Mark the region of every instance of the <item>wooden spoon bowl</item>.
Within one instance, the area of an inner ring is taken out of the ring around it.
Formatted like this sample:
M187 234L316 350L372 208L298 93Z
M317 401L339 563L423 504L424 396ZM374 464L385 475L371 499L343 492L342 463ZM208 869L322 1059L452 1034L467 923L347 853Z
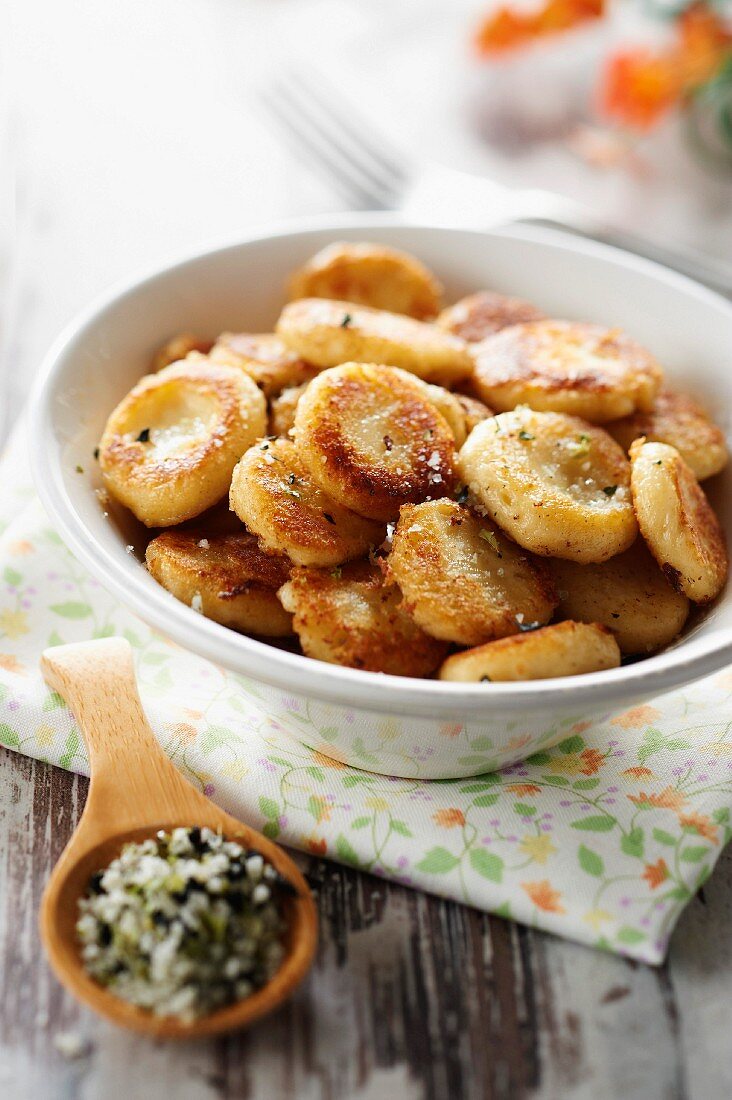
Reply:
M63 984L84 1003L116 1024L159 1038L195 1038L243 1028L273 1010L291 994L311 966L317 942L317 918L309 888L297 867L280 847L226 813L195 789L162 752L145 718L137 690L130 646L124 639L113 638L53 648L43 654L41 665L47 683L66 699L86 740L91 768L91 786L81 821L55 868L44 893L40 913L41 936L52 967ZM263 855L292 886L295 892L285 905L285 956L279 970L266 985L248 997L188 1023L173 1017L156 1016L118 997L96 982L84 968L76 933L79 900L94 873L108 865L128 841L139 841L179 826L205 826Z

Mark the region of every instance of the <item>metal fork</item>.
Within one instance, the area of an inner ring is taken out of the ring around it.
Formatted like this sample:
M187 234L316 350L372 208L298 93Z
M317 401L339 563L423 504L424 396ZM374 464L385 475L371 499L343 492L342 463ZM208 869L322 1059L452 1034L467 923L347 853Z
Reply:
M394 149L322 75L300 66L284 73L260 93L261 100L294 150L317 173L325 179L353 209L400 210L409 220L486 228L516 223L543 224L618 246L683 273L728 294L732 293L732 264L689 251L670 250L621 230L578 202L549 191L537 189L512 189L491 180L432 163L417 161Z

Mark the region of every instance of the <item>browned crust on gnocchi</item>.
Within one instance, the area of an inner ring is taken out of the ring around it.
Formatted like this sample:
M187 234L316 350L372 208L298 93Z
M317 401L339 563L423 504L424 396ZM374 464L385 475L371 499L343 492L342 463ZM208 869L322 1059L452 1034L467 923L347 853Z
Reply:
M403 315L342 302L313 298L295 300L285 307L276 326L278 334L293 351L317 367L326 368L349 362L373 363L399 367L417 375L426 381L448 386L472 374L473 364L466 342L433 325L424 323Z
M213 346L213 341L188 333L183 333L175 336L169 340L157 350L152 359L150 368L152 372L156 372L176 362L183 360L190 354L194 352L202 354L207 354Z
M729 566L726 539L718 519L692 471L675 448L669 445L640 439L631 445L631 484L634 505L641 533L671 586L697 603L708 603L718 595L726 582Z
M416 257L381 244L336 242L321 250L291 277L288 286L289 299L320 298L350 302L409 316L419 320L433 320L441 307L442 287L435 277Z
M616 441L628 452L635 439L643 437L648 441L666 443L676 448L700 481L719 473L726 465L728 458L726 443L722 431L714 424L701 406L688 395L665 388L657 396L653 409L649 412L639 412L608 424L607 429Z
M617 329L608 329L596 324L548 320L517 325L503 330L474 348L475 365L473 387L478 396L499 411L506 411L521 403L541 411L552 411L581 416L593 423L602 423L628 415L638 409L646 411L651 409L662 380L661 369L653 356L634 340Z
M218 502L226 494L234 466L242 452L266 429L266 406L263 395L245 374L229 367L220 366L201 358L182 361L143 378L111 413L100 442L99 461L105 487L147 526L171 526L195 517Z
M263 546L269 551L286 555L298 565L334 566L351 559L360 557L382 542L385 536L384 526L341 506L315 484L291 440L280 439L258 442L244 454L234 471L230 491L231 507L249 530L258 535Z
M509 540L485 521L451 499L402 507L386 563L387 575L399 585L407 609L421 627L433 636L464 645L474 645L518 632L524 624L548 622L556 605L553 584L545 566Z
M283 636L291 633L291 617L283 608L276 593L289 577L289 564L285 559L262 552L254 536L246 532L222 535L209 534L203 529L193 530L170 530L159 535L148 544L146 555L147 568L156 581L182 602L191 605L199 601L199 609L204 616L222 624L244 632L270 636Z
M546 314L531 303L522 299L488 291L479 291L464 298L442 311L436 322L439 326L470 343L477 343L507 327L517 324L542 320L546 318Z
M416 384L401 372L379 365L352 363L325 371L312 382L298 404L295 422L295 439L304 463L316 483L335 500L365 516L386 521L396 516L402 503L414 503L452 491L455 480L455 441L448 424Z
M589 624L567 621L544 627L528 633L504 638L451 656L441 665L438 679L465 682L492 681L526 681L578 675L618 667L620 663L620 651L612 632L599 623Z
M252 378L268 399L288 388L305 383L314 377L317 370L287 348L280 338L273 334L222 333L218 338L210 353L211 360L240 368Z
M337 571L295 567L290 580L280 591L281 602L293 615L293 624L305 654L316 659L353 668L402 676L427 677L434 671L448 650L446 644L431 637L421 630L403 608L401 594L396 586L386 582L378 566L364 561L350 563Z

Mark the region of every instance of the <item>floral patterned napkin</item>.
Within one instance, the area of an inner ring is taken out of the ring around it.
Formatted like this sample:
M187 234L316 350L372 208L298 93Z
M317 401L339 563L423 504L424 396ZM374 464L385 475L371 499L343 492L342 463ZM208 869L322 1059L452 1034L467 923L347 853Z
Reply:
M76 562L48 521L29 483L22 426L0 464L0 743L28 755L86 774L87 762L82 740L61 699L46 688L37 669L40 651L47 646L114 634L125 635L134 647L142 699L161 745L187 776L226 809L284 843L592 945L656 964L663 960L671 931L682 909L710 873L732 830L732 670L612 717L598 726L576 725L560 745L501 772L451 782L392 779L352 769L300 744L283 724L268 716L258 685L184 651L154 633L110 597ZM302 727L296 699L290 703L293 733ZM460 726L447 724L443 736L459 737Z

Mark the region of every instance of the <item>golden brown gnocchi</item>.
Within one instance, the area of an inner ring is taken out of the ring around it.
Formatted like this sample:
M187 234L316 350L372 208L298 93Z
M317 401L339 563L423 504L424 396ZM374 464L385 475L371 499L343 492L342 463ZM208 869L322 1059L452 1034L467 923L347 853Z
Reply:
M578 675L614 668L620 664L620 652L616 640L607 628L599 624L589 624L566 621L516 636L508 637L449 656L439 670L439 679L464 682L526 681Z
M628 415L636 410L649 411L661 384L661 370L655 359L642 347L622 332L592 324L547 320L518 325L502 330L476 347L473 386L478 397L499 411L509 410L522 403L541 411L551 411L577 415L594 423L602 423Z
M294 569L290 579L279 592L285 608L293 614L293 624L305 654L316 659L355 668L401 676L428 677L437 667L447 651L447 645L423 632L403 607L399 588L387 583L377 565L361 560L331 571L298 567Z
M388 576L397 583L403 594L405 607L421 627L432 636L464 645L474 645L518 632L526 625L548 623L556 603L552 583L544 565L530 560L529 556L492 526L452 500L441 500L402 507L387 562Z
M146 564L151 575L176 598L214 621L242 632L266 636L284 636L292 633L291 618L278 599L277 591L289 576L289 562L264 552L258 546L256 537L246 532L218 536L199 530L177 530L164 531L149 543L146 552Z
M647 441L666 443L676 448L699 481L706 479L720 472L726 465L728 458L727 448L723 433L710 419L699 404L688 396L665 388L656 398L653 409L649 412L638 412L607 425L607 430L625 450L629 452L632 442L643 436Z
M142 379L109 416L99 447L99 462L106 489L148 527L169 526L197 517L227 494L233 470L240 456L266 429L266 405L263 395L249 377L239 370L214 364L203 358L176 363Z
M277 333L293 352L320 368L336 366L346 362L372 363L400 367L428 381L448 385L472 374L473 363L465 342L437 327L402 315L336 301L310 298L294 301L285 307L277 324Z
M447 423L408 375L385 366L351 363L321 372L298 402L295 423L295 440L300 454L314 481L335 500L364 516L385 521L396 517L401 505L451 493L455 477L455 440Z
M440 310L442 289L436 278L420 261L408 254L380 244L337 242L321 250L290 278L289 299L320 298L350 302L409 316L419 320L431 320Z
M480 291L464 298L441 312L436 322L439 326L470 343L477 343L507 327L518 324L545 319L546 315L534 305L521 299L487 291Z
M287 388L301 385L314 377L318 371L287 348L279 337L273 334L222 333L210 351L210 358L215 361L241 369L252 378L268 399L272 398Z
M631 481L633 500L641 532L664 574L674 587L697 603L707 603L718 595L725 583L729 566L725 538L717 518L696 478L677 450L668 444L638 440L631 447Z
M597 622L611 629L623 654L649 654L671 643L681 631L689 614L689 602L686 596L672 588L649 552L642 538L638 538L630 549L600 564L581 564L571 561L555 559L550 564L559 599L559 615L564 618L587 623Z
M602 430L578 418L556 413L538 412L523 406L479 423L460 452L459 469L471 493L506 533L523 547L539 555L571 559L582 562L601 562L630 547L638 532L630 494L630 466L620 447Z
M696 479L714 476L728 461L725 437L692 398L664 387L655 358L626 334L594 324L550 319L530 302L483 290L441 311L442 289L432 272L414 257L376 242L335 242L294 272L276 333L223 332L215 342L183 332L157 350L151 375L142 379L110 415L97 453L104 487L148 527L169 527L150 541L145 558L150 574L180 600L213 620L244 633L297 640L304 655L357 669L466 682L542 679L614 668L621 655L646 656L673 642L684 628L691 604L712 601L727 581L728 557L722 529Z
M246 452L234 470L230 492L231 507L248 529L259 537L262 546L271 552L285 555L298 565L332 566L363 555L382 542L385 536L384 526L341 506L318 487L302 462L293 441L283 439L266 439L256 444Z
M150 368L153 373L158 371L174 363L185 359L190 353L208 354L214 342L188 333L184 333L173 337L158 349L153 357Z

